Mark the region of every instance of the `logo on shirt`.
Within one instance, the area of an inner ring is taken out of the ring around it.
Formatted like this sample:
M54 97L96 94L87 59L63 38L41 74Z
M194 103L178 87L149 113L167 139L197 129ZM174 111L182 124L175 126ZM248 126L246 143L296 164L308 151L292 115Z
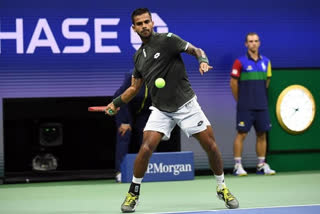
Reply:
M203 121L199 121L197 125L197 126L201 126L203 123Z
M252 66L250 65L249 65L246 70L249 70L247 71L252 70L253 70Z
M238 126L243 127L245 127L245 125L244 121L240 121L238 125Z
M266 66L263 61L261 64L263 70L265 71L266 70Z
M157 52L154 56L154 59L157 59L160 55L159 51L158 54Z
M143 49L143 54L145 58L147 57L145 49Z
M233 69L232 72L233 75L237 75L238 74L238 70L237 69Z

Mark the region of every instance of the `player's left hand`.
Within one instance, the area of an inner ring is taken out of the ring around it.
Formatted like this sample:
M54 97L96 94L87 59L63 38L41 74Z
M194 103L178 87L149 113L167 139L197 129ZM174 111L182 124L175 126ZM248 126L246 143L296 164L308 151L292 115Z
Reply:
M123 136L125 135L127 131L132 131L131 125L130 124L126 124L122 123L118 129L118 131L122 137Z
M199 71L201 75L202 75L212 69L214 68L205 62L201 62L203 63L200 63L199 67Z

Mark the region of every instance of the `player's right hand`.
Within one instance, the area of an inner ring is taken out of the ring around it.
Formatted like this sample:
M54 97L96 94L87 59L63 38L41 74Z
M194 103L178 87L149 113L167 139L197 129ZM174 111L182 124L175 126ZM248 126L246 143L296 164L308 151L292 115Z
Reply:
M120 107L116 108L113 103L114 102L112 102L108 104L105 110L105 114L110 115L108 116L113 116L113 115L117 114L118 110L119 112Z

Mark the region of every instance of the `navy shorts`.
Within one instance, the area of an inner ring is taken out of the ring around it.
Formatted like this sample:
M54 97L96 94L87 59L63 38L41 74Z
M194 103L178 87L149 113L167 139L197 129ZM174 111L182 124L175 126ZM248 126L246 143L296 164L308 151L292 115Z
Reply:
M270 130L271 126L269 114L269 112L266 108L266 110L238 110L237 113L237 125L236 127L238 131L243 132L249 132L252 126L253 125L256 131L259 132L265 132L269 130Z

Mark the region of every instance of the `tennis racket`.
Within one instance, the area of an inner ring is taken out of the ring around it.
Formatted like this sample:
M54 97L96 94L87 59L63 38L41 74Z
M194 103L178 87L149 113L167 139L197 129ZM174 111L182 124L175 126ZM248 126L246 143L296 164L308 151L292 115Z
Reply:
M105 112L107 106L90 106L92 107L88 107L88 111L91 112ZM110 114L114 114L114 111L111 109L109 109L108 112Z

